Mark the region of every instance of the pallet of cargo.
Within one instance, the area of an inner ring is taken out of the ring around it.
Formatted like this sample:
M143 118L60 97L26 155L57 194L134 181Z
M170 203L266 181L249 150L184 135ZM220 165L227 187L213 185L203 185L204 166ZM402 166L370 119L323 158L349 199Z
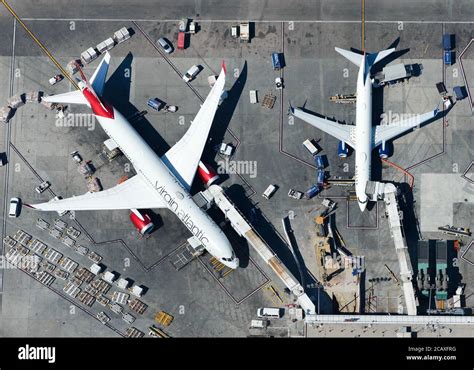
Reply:
M45 251L47 249L47 245L37 239L35 239L29 244L29 248L36 253L42 255Z
M80 302L89 307L91 307L95 301L95 297L85 291L81 291L78 295L77 298Z
M79 254L83 256L86 256L88 252L88 248L85 247L81 245L75 247L75 251Z
M102 257L96 253L92 251L86 256L95 263L99 263L102 259Z
M17 231L13 238L19 243L26 246L28 243L32 238L32 236L20 229L20 230Z
M9 250L5 255L6 260L11 264L15 266L18 266L21 262L22 256L17 249L13 248Z
M60 239L62 237L62 233L58 230L54 228L52 229L50 229L49 233L52 237L56 239Z
M110 289L111 288L111 284L108 283L101 279L97 279L97 280L92 281L91 286L98 290L98 292L102 294L106 294Z
M67 223L60 219L55 219L53 224L54 228L55 228L62 232L66 229L67 225Z
M44 220L40 218L38 218L36 224L37 227L45 231L49 229L50 224Z
M110 300L104 296L103 295L99 295L98 297L97 295L97 302L103 306L107 306L110 302Z
M145 334L139 330L134 327L129 327L126 331L126 337L131 338L141 338L145 336Z
M71 226L69 226L66 231L67 235L74 239L76 239L80 236L81 232L73 227Z
M40 263L42 259L41 257L35 254L26 257L22 259L22 262L20 266L21 269L31 274L38 272L40 264Z
M128 304L129 308L133 310L135 312L139 314L143 314L147 308L148 306L137 298L134 299L129 301Z
M62 257L64 255L53 248L48 248L45 253L44 255L46 259L55 264L57 264Z
M88 284L94 279L95 275L90 271L84 267L79 267L81 268L76 269L74 273L74 276L87 284Z
M71 281L67 282L63 289L64 292L70 296L74 298L81 292L81 289L71 282L69 282Z
M168 326L171 324L174 318L173 316L163 311L159 311L155 316L154 320L163 326L167 327Z
M70 273L73 273L79 265L78 263L67 257L63 258L59 261L59 266L65 270Z
M66 236L62 238L62 240L63 244L64 244L69 247L72 248L74 247L76 242L74 242L76 241L68 236Z
M130 296L129 294L124 293L116 291L112 293L112 301L116 303L124 305L127 303Z
M10 236L6 236L3 240L4 245L9 247L12 248L17 244L17 241L11 237Z
M50 286L54 281L55 279L55 277L53 276L49 273L45 271L42 271L38 272L34 275L35 279L39 281L42 284L46 286Z
M69 273L59 268L56 268L54 271L54 275L58 278L62 279L63 280L67 280L69 276Z
M276 96L270 93L267 93L264 97L262 101L261 106L266 108L271 109L273 108L276 101Z

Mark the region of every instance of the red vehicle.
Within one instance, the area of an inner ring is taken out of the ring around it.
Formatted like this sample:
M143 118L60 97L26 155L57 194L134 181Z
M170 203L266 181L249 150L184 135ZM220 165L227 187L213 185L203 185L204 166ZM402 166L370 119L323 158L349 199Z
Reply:
M177 45L178 49L184 50L185 48L185 32L179 32L178 35L178 43Z

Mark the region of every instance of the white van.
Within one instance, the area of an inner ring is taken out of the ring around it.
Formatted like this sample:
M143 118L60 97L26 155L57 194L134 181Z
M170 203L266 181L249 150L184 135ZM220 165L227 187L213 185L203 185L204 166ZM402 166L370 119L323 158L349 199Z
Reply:
M309 151L311 155L315 156L319 151L319 150L313 142L313 141L308 139L303 142L303 146Z
M281 312L282 311L278 308L271 308L265 307L263 308L258 308L257 311L257 316L260 318L266 318L273 319L277 319L282 317Z
M262 195L265 199L270 199L275 192L276 190L276 186L271 184L266 188L266 189Z
M14 218L18 217L20 212L21 204L21 199L14 197L15 198L11 198L10 202L9 213L9 217Z

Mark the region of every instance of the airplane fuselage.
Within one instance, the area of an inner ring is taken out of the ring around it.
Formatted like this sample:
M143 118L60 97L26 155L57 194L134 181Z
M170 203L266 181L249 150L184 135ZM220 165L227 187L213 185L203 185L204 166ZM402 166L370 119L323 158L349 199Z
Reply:
M355 188L359 206L363 212L368 204L368 197L365 192L367 183L370 179L371 167L372 137L373 133L372 128L372 84L370 78L370 73L365 73L365 56L364 61L361 65L359 70L357 82L356 120L355 133Z
M204 247L215 257L224 264L232 268L238 268L238 261L228 240L223 232L207 213L198 207L187 190L153 150L123 116L121 113L101 99L100 100L85 88L83 92L91 107L99 123L109 137L113 139L133 166L137 172L137 176L141 176L144 181L153 191L180 220L193 235L198 238Z

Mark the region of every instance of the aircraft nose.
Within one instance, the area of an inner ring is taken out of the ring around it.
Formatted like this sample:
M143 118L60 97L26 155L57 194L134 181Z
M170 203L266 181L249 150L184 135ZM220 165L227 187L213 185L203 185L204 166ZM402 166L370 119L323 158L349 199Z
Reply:
M222 263L226 265L228 267L232 269L237 269L239 265L239 260L236 256L232 261L222 261Z

